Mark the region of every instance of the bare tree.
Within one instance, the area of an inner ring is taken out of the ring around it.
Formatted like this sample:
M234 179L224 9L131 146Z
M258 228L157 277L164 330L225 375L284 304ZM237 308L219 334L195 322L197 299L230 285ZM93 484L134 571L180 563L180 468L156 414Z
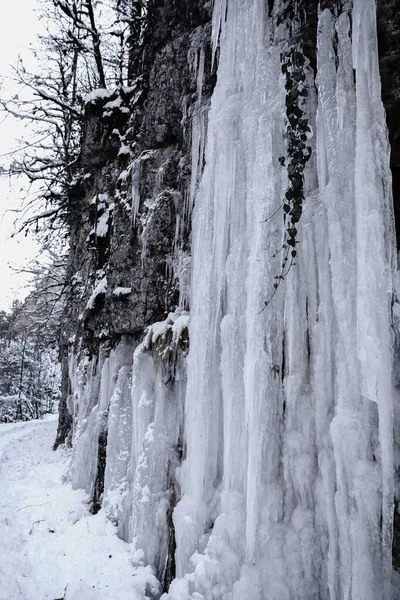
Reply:
M134 49L139 45L146 11L145 0L53 0L43 3L43 20L48 32L40 37L40 46L35 53L37 68L34 72L28 70L21 58L14 70L14 81L19 91L11 98L0 98L0 106L11 116L29 124L30 138L28 143L24 143L8 167L1 170L2 174L23 175L29 183L26 202L18 216L20 230L33 230L40 234L44 246L50 246L54 235L62 231L67 236L71 207L69 190L76 180L80 146L82 122L86 96L96 88L124 86L133 78Z

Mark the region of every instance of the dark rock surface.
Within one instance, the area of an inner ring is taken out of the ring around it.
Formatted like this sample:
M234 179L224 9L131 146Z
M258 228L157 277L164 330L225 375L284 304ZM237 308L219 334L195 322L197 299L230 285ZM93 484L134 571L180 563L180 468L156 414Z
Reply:
M393 181L394 209L395 213L397 237L397 248L400 249L400 6L398 0L378 0L377 4L378 10L378 36L380 59L380 67L382 90L382 98L386 112L391 150L391 166Z

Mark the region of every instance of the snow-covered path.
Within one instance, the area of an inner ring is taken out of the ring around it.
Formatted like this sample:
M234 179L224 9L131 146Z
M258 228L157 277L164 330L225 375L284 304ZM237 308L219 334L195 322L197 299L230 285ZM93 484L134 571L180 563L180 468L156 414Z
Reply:
M66 459L65 450L52 451L52 443L55 438L56 422L52 420L12 425L0 425L0 600L54 600L64 598L68 600L137 600L143 596L135 591L139 582L130 561L129 546L117 538L114 527L106 521L102 512L95 516L89 514L84 492L72 490L69 484L62 484L62 475Z

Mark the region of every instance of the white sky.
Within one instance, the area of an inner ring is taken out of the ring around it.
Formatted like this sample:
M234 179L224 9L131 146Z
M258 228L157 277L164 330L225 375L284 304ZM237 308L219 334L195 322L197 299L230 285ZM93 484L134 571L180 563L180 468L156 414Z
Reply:
M8 212L17 206L24 194L21 190L22 180L9 181L8 178L0 177L0 310L7 310L10 306L12 299L16 297L23 297L27 293L23 289L27 281L26 275L16 273L10 266L22 267L32 258L36 256L38 251L33 239L22 234L11 240L10 236L14 229L15 214ZM29 55L29 44L36 45L36 36L40 26L37 15L34 9L39 6L38 0L11 0L10 2L2 0L0 11L0 77L3 82L0 91L0 97L5 99L13 93L7 78L11 71L10 65L15 65L19 54L23 57ZM8 158L2 156L18 147L18 138L23 136L26 125L9 117L4 122L4 113L0 111L0 165L5 163Z

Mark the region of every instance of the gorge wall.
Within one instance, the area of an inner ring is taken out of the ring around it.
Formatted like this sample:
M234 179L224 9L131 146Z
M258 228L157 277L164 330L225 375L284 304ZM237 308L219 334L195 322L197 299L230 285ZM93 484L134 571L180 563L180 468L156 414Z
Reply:
M137 77L129 88L95 92L87 100L81 159L70 195L71 218L68 297L62 341L63 393L56 445L68 440L74 445L69 475L74 486L87 489L94 512L102 507L132 548L132 559L147 582L142 598L185 600L387 599L399 593L398 441L398 345L399 307L394 219L399 213L398 169L400 84L393 75L399 65L397 16L394 1L354 0L280 2L251 0L167 0L150 3Z

